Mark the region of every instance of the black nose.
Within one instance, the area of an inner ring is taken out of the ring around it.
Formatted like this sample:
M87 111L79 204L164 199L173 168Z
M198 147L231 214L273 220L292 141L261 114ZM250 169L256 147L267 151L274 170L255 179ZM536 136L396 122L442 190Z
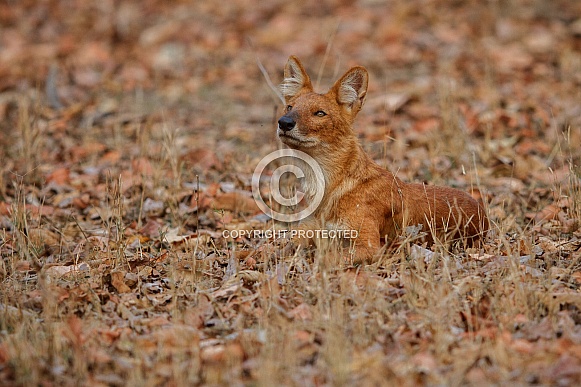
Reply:
M296 123L293 119L285 115L281 117L278 121L279 128L285 132L292 130L295 127Z

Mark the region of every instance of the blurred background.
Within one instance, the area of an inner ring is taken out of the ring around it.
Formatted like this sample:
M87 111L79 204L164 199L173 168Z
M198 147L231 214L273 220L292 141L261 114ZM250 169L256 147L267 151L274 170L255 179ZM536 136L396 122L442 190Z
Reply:
M275 86L281 81L283 66L291 53L301 59L321 92L352 65L364 65L371 73L367 103L356 124L357 133L375 157L406 178L440 182L467 170L480 170L482 176L515 178L527 184L532 178L552 182L553 176L544 176L547 166L568 173L568 164L579 165L579 152L567 152L568 144L580 144L581 96L581 2L565 0L463 1L418 0L408 1L247 1L74 1L2 1L0 8L0 152L5 184L13 172L41 182L56 168L71 168L71 172L83 173L82 166L161 175L181 173L184 179L191 182L196 174L209 181L224 180L230 172L250 174L259 157L276 148L275 124L281 105L259 69L259 60ZM169 172L162 167L150 169L143 157L175 164ZM164 144L171 144L173 162L164 151ZM561 153L554 153L555 144L561 140Z

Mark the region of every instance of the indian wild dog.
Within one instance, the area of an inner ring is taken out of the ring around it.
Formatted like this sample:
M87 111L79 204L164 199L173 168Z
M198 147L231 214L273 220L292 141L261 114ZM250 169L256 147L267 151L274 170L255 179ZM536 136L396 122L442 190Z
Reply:
M435 238L443 242L455 239L465 240L470 245L482 238L488 229L488 220L482 206L467 193L453 188L406 183L374 162L364 151L353 130L352 125L365 100L368 84L368 71L359 65L350 69L324 94L315 93L310 79L299 59L291 55L284 69L284 79L280 86L286 104L285 113L278 121L277 134L282 143L293 149L301 150L315 159L322 168L325 178L325 189L322 202L311 216L301 222L299 227L303 229L322 228L326 229L357 230L358 236L355 241L352 258L355 263L372 262L383 240L394 240L407 226L422 225L422 230L427 232L426 241L431 244ZM306 199L319 186L314 175L307 173L303 182Z

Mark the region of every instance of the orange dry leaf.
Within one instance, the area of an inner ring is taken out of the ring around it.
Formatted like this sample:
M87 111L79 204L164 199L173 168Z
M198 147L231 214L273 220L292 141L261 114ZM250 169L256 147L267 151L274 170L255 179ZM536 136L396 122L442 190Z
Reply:
M41 228L35 228L28 231L28 239L30 243L37 247L44 246L52 246L54 247L59 245L60 237L55 233L49 230Z
M246 267L249 269L254 269L256 265L257 262L256 259L251 256L250 256L246 258L245 263Z
M99 336L104 343L108 345L110 345L114 342L120 337L121 333L122 332L118 329L109 329L105 330L98 330Z
M31 217L48 216L49 216L53 215L55 210L53 206L45 205L38 206L30 204L31 205L27 204L25 207L27 211L28 212L29 212Z
M189 162L194 165L194 168L199 168L203 171L207 171L211 168L221 169L221 164L216 154L212 149L206 148L198 148L190 151L183 156L184 160Z
M10 358L9 352L7 348L5 343L0 343L0 364L5 364Z
M563 233L572 233L578 230L580 226L580 220L578 219L569 219L565 213L564 211L560 211L557 215L558 220L561 224L561 226Z
M26 272L30 270L31 270L31 266L30 262L22 260L14 263L14 270L18 272Z
M535 222L542 222L550 220L555 219L560 210L560 208L555 204L551 204L536 213L527 213L526 216L527 218L531 218L535 220Z
M116 272L111 272L111 283L119 293L127 293L131 291L131 289L124 282L124 278L126 273L121 271L114 271Z
M299 343L301 345L308 344L312 342L313 340L313 333L303 330L299 330L295 332L295 338Z
M147 221L147 222L138 232L150 238L155 238L159 237L163 228L163 225L159 222L155 220L151 219Z
M256 213L260 211L253 198L248 195L238 192L228 192L230 193L218 194L216 197L211 203L211 207L218 209L226 210L230 211L246 213Z
M276 277L274 277L269 280L261 283L259 289L260 294L261 292L261 297L264 297L264 299L268 299L278 297L281 291L280 286Z
M220 188L220 184L218 183L213 183L208 185L205 191L204 191L207 196L212 196L210 197L216 196Z
M482 203L484 200L484 196L482 192L479 188L473 187L469 192L472 197L476 200Z
M158 316L152 319L147 322L147 326L152 327L165 326L170 324L170 321L164 316Z
M239 343L230 343L226 344L221 344L213 346L203 348L200 354L201 362L208 363L222 363L227 360L229 363L242 361L244 357L244 351L242 347Z
M439 127L441 121L437 118L431 117L419 120L414 124L413 129L415 131L421 133L429 132L435 130Z
M148 176L152 176L153 174L153 167L148 159L142 157L134 159L131 163L132 167L134 173L138 175Z
M511 344L512 349L513 349L518 352L524 354L528 354L532 353L535 349L535 348L534 344L526 340L522 339L515 339Z
M193 326L197 328L202 328L207 320L213 316L214 312L214 306L205 295L200 295L198 299L198 304L193 308L188 309L184 313L184 322L188 325Z
M12 205L6 202L0 202L0 215L10 215L12 211Z
M113 150L106 153L101 157L100 162L102 164L113 164L118 162L121 158L121 154L118 150Z
M106 148L104 144L96 142L92 142L83 143L83 145L74 146L68 149L71 156L73 162L78 162L84 158L95 154L103 152Z
M70 170L67 168L57 168L47 176L46 181L47 179L47 183L51 183L51 182L57 185L62 185L69 184L70 182Z
M73 315L68 318L67 323L67 327L63 331L64 335L71 341L75 349L80 349L85 341L86 337L83 333L82 328L82 320L78 317Z
M87 208L89 206L90 202L90 195L88 194L84 194L79 197L74 197L72 201L73 205L77 208L83 210Z

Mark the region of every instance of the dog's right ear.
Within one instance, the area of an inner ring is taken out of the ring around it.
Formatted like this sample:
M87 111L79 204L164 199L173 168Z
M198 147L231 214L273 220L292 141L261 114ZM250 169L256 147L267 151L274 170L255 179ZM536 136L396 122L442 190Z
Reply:
M280 85L280 90L286 101L287 102L302 91L313 91L311 80L298 58L294 56L290 56L284 68L284 77L283 81Z

